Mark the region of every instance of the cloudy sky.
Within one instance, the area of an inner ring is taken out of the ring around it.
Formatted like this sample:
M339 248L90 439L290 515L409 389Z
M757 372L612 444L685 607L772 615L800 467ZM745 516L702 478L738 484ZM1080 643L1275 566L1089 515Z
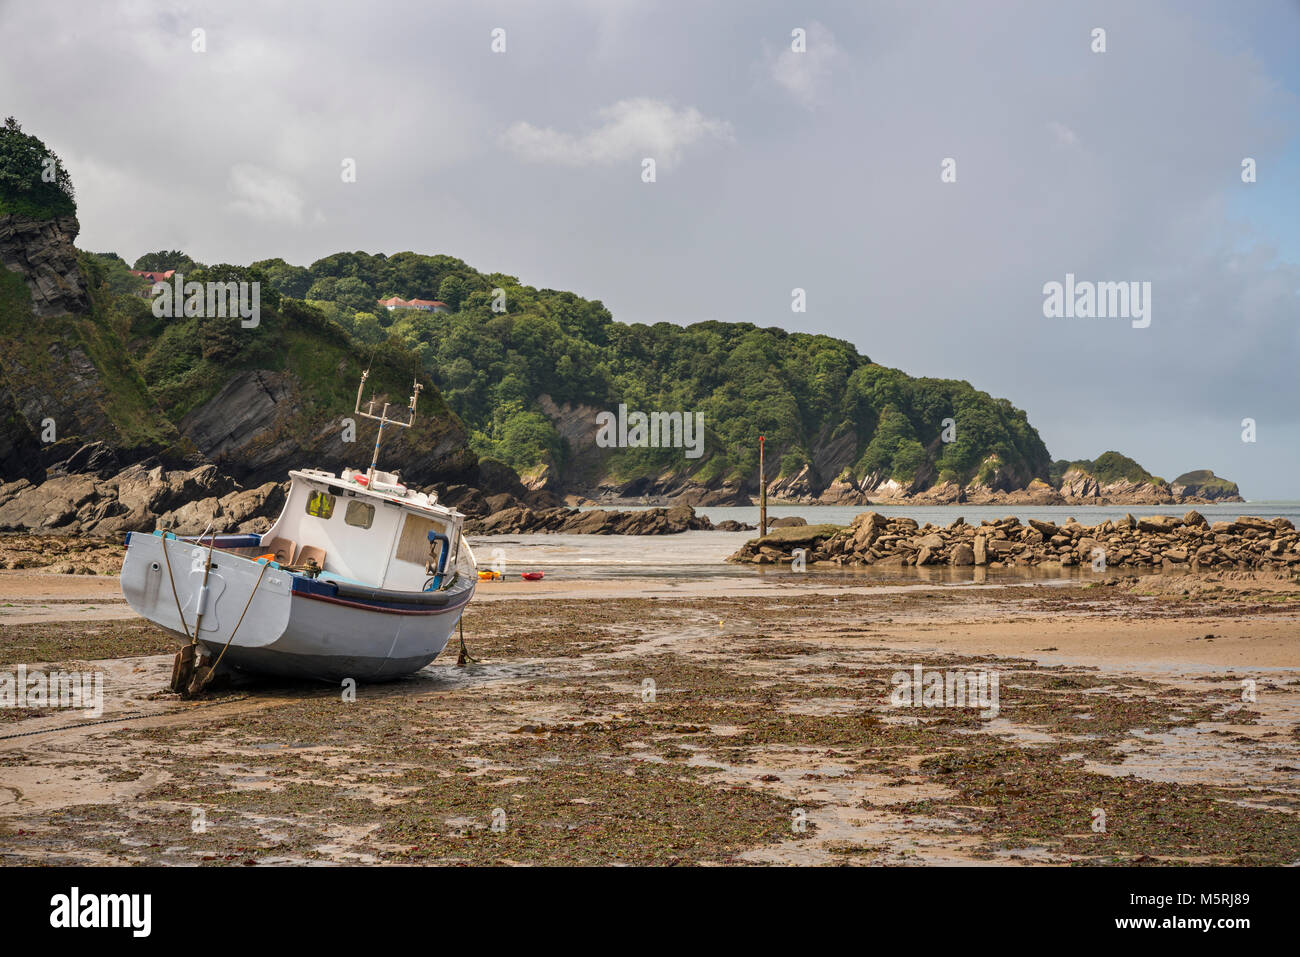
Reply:
M1203 466L1238 481L1249 499L1300 497L1300 2L1030 2L658 3L606 0L435 3L111 2L0 0L0 106L64 157L79 191L82 248L134 257L159 248L182 248L201 261L247 262L276 255L303 265L335 251L452 253L476 267L601 300L624 322L735 320L842 336L876 361L919 375L962 378L1025 409L1055 457L1091 457L1115 447L1166 478ZM1151 322L1045 317L1043 286L1070 273L1080 280L1152 283ZM793 288L806 289L807 312L791 312ZM656 182L642 182L643 158L656 159ZM945 158L956 160L956 183L940 181ZM1244 418L1256 420L1257 442L1242 442ZM1257 182L1242 183L1242 161L1255 160ZM340 176L345 159L356 161L356 183ZM1093 52L1095 28L1105 29L1105 53ZM806 51L793 51L793 30L804 30ZM504 30L505 52L493 52L495 30Z

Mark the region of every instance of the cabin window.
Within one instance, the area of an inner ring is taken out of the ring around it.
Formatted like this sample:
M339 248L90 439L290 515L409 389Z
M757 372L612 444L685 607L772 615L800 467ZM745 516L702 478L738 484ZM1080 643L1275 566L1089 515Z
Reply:
M308 497L306 509L307 514L322 519L329 519L332 515L335 502L335 496L323 491L315 491Z
M427 537L429 531L444 532L443 526L420 516L408 515L405 519L399 539L395 557L402 561L422 565L428 560L430 553L430 544Z
M375 509L373 505L355 500L348 502L345 514L345 522L349 525L367 529L373 524Z

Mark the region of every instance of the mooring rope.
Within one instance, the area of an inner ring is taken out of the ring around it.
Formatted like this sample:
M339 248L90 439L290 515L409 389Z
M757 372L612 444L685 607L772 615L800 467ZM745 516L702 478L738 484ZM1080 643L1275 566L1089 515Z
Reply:
M121 716L91 721L51 728L5 735L0 735L0 740L5 740L55 732L121 721L133 720L151 715L149 713L139 712L131 712Z
M463 616L458 620L460 643L459 654L457 662L458 666L462 667L466 666L468 662L479 663L479 659L475 658L469 654L465 644L463 632Z
M0 741L43 734L47 734L112 723L139 720L156 717L164 717L177 713L176 709L154 712L127 712L119 716L24 732L0 735ZM251 698L252 694L244 694L237 697L223 698L205 705L195 706L202 708L210 708Z
M237 622L216 660L210 668L204 682L204 686L215 674L216 670L239 628L267 570L272 564L268 561L263 563L259 575Z
M196 638L191 636L184 618L175 584L167 546L168 540L166 531L162 537L162 550L177 611L184 634L191 644L195 644Z

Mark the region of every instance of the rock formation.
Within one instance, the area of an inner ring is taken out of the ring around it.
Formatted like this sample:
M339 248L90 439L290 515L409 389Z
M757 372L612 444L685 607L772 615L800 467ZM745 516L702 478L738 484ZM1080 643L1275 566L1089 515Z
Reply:
M946 527L924 526L909 518L887 518L873 511L859 515L849 527L823 525L780 529L765 537L751 540L728 560L761 564L791 562L795 548L805 548L807 564L902 566L936 565L1006 567L1036 566L1195 569L1210 567L1300 569L1300 535L1288 519L1247 517L1210 523L1195 510L1182 516L1131 517L1087 527L1071 519L1060 525L1032 518L1026 525L1013 516L971 527L959 518Z
M90 308L90 302L84 280L78 267L77 252L73 243L79 231L78 219L71 215L50 219L37 219L16 215L0 216L0 265L22 276L30 290L33 314L43 317L85 312Z
M511 506L492 511L487 516L466 523L466 531L473 534L506 534L539 532L604 535L648 535L673 534L691 530L716 530L731 531L752 530L752 527L729 521L715 525L703 516L698 516L690 506L679 505L668 508L656 508L634 511L620 511L600 509L581 510L563 507L534 510L527 507Z

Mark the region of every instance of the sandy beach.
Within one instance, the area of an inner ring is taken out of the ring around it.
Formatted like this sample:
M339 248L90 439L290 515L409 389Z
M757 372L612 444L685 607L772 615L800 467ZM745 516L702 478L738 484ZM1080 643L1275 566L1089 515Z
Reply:
M354 702L327 685L248 682L187 702L166 691L173 640L125 608L106 545L96 576L27 569L0 572L0 669L103 671L104 712L0 708L0 859L5 863L271 864L303 862L565 864L1037 864L1157 862L1294 865L1300 856L1300 584L1245 572L1030 584L990 576L981 584L849 581L811 574L484 582L464 621L467 646L479 662L458 668L454 647L411 679L359 688ZM970 707L910 707L891 700L898 676L923 672L998 675L996 714Z

